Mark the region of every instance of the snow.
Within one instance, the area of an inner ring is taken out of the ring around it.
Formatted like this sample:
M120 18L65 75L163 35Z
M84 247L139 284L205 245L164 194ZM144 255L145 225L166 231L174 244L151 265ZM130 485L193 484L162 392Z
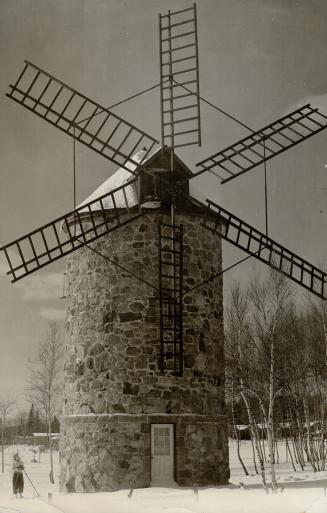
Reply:
M286 460L285 442L279 442L280 463L276 467L279 490L276 494L266 494L262 487L260 477L254 473L251 443L247 441L241 441L241 455L250 475L245 476L237 459L235 441L230 441L230 457L231 475L230 484L224 486L193 488L169 487L154 487L132 490L124 490L108 493L84 494L63 494L58 492L58 469L59 461L58 452L54 452L55 474L55 485L49 483L49 452L41 454L41 463L32 463L32 447L24 446L8 447L5 452L5 473L0 475L0 513L54 513L60 511L67 513L143 513L327 513L327 471L313 473L307 463L304 471L293 472L290 462ZM40 494L38 498L25 475L25 488L23 501L12 497L11 492L11 454L17 447L30 479ZM52 493L52 504L48 504L48 493ZM269 471L267 477L269 482Z
M104 182L81 203L76 207L78 208L92 201L129 182L135 178L127 169L121 167L110 177ZM130 185L125 187L125 191L129 207L132 207L138 204L137 192L135 182ZM117 208L126 208L126 202L122 191L119 191L114 195ZM133 161L140 163L146 153L144 149L132 156ZM114 206L110 195L102 201L105 209L110 209ZM131 162L127 162L125 167L133 171L136 169L137 165ZM91 207L92 211L101 210L101 205L99 202L95 202ZM79 212L83 212L83 208L82 210ZM88 209L84 210L88 212Z

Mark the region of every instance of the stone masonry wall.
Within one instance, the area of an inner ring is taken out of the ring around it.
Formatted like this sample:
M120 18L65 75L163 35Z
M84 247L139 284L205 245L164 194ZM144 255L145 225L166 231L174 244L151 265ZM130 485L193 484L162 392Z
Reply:
M217 279L184 297L184 372L182 377L160 375L158 368L159 344L159 315L156 290L134 278L85 246L72 254L67 263L67 299L64 413L62 421L61 470L62 488L69 489L74 480L74 489L92 489L92 470L85 471L88 460L94 458L103 470L99 479L100 489L115 489L123 483L132 487L132 477L141 486L149 485L150 446L140 426L150 423L140 418L155 414L170 415L190 414L195 418L204 416L209 419L198 432L203 434L195 445L200 452L200 444L208 462L214 453L217 473L205 483L205 467L196 480L204 484L224 482L228 479L228 459L224 418L224 370L222 280ZM93 248L157 287L158 279L158 216L169 224L170 216L152 211L93 243ZM218 237L201 226L201 218L194 214L176 216L176 223L182 223L184 231L184 289L189 289L221 270L221 243ZM117 450L121 448L123 454L135 451L134 463L130 465L130 477L123 481L118 471L124 460L114 454L109 435L120 413L122 418L137 415L138 421L131 421L124 441L113 442ZM183 477L182 469L176 470L180 485L194 479L178 432L191 433L195 420L187 427L184 419L184 428L176 421L177 450L181 448L180 456L176 461L185 461L184 473L189 477ZM210 439L216 439L217 451L212 450ZM100 463L104 457L106 463Z
M212 421L211 417L191 415L131 415L111 414L66 417L64 423L62 453L69 454L64 473L65 490L69 492L116 490L126 488L148 487L151 479L150 440L151 423L171 423L175 425L175 465L174 478L178 484L184 486L216 484L228 482L229 475L227 445L227 432L223 416Z

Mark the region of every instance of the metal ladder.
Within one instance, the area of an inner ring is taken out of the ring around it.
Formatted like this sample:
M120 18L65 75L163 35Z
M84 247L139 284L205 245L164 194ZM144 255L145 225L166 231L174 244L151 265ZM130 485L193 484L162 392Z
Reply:
M162 373L168 373L174 375L182 375L183 371L183 302L182 298L183 284L183 226L164 223L160 221L158 225L159 239L159 299L160 321L160 356L159 365Z

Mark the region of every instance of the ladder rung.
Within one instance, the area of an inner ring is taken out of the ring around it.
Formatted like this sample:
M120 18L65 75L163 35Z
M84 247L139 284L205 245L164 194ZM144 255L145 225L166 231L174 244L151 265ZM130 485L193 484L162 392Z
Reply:
M195 30L184 33L176 35L169 38L162 39L162 42L166 42L170 40L177 39L183 37L185 37L192 34L196 34L196 32Z
M196 55L190 55L192 56L183 57L185 58L180 58L169 61L162 64L162 66L169 66L176 63L187 61L192 59L196 59Z
M160 222L160 226L164 226L170 228L179 228L179 225L171 224Z
M171 304L173 305L175 302L171 296L167 297L169 296L163 296L161 299L162 302L166 303ZM156 300L160 300L159 296L158 298L157 296Z
M170 18L175 15L176 15L193 10L194 10L194 6L192 7L183 9L178 11L172 12L169 14L164 15L160 15L162 19L163 18Z
M161 235L161 238L164 239L173 240L171 241L179 242L180 240L181 239L177 239L173 237L164 235Z
M196 46L196 43L191 43L189 44L184 45L174 48L173 48L170 50L166 50L162 52L162 55L169 53L169 54L175 51L181 50L190 47Z
M172 101L186 97L193 96L197 95L197 92L190 92L188 93L167 98L163 98L162 102Z
M163 356L167 358L177 356L178 358L181 354L180 352L168 351L167 351L163 353Z
M198 104L190 104L192 105L188 105L181 107L165 110L164 109L163 114L171 114L171 113L183 110L185 110L193 108L197 108L198 106Z
M180 251L178 250L173 250L169 248L165 249L166 248L161 248L161 250L163 253L167 252L175 254L180 254Z
M179 22L174 23L169 25L166 27L162 27L162 30L168 30L174 27L190 23L195 21L195 19L193 18Z
M182 70L174 72L173 71L173 76L182 74L187 73L193 72L193 71L197 72L197 68L190 68L188 69ZM168 79L172 76L168 74L164 74L163 76L162 74L162 79Z
M168 126L174 125L178 123L181 123L189 121L195 120L199 119L196 117L188 117L190 118L185 118L178 120L173 121L175 122L167 122L163 123L164 126Z
M162 90L169 90L173 88L180 87L187 85L193 84L196 83L197 85L197 80L189 80L184 82L175 84L171 86L168 86L162 87Z

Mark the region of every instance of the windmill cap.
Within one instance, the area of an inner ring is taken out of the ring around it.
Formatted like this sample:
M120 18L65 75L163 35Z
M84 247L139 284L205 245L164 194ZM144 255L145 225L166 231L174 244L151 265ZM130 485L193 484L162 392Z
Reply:
M126 184L134 178L132 173L131 173L125 168L121 167L111 176L96 189L84 200L79 204L77 208L83 207L85 205L121 186ZM138 204L137 192L135 182L124 188L127 197L128 203L130 207L134 206ZM135 171L137 164L141 163L148 150L144 149L139 151L131 157L134 162L128 161L125 166L131 171ZM115 195L116 208L125 208L126 204L124 196L122 191L118 191ZM110 196L103 199L102 204L105 209L111 209L115 207ZM102 210L100 202L94 202L91 207L92 212ZM86 207L85 212L89 211ZM83 213L83 209L79 211Z

